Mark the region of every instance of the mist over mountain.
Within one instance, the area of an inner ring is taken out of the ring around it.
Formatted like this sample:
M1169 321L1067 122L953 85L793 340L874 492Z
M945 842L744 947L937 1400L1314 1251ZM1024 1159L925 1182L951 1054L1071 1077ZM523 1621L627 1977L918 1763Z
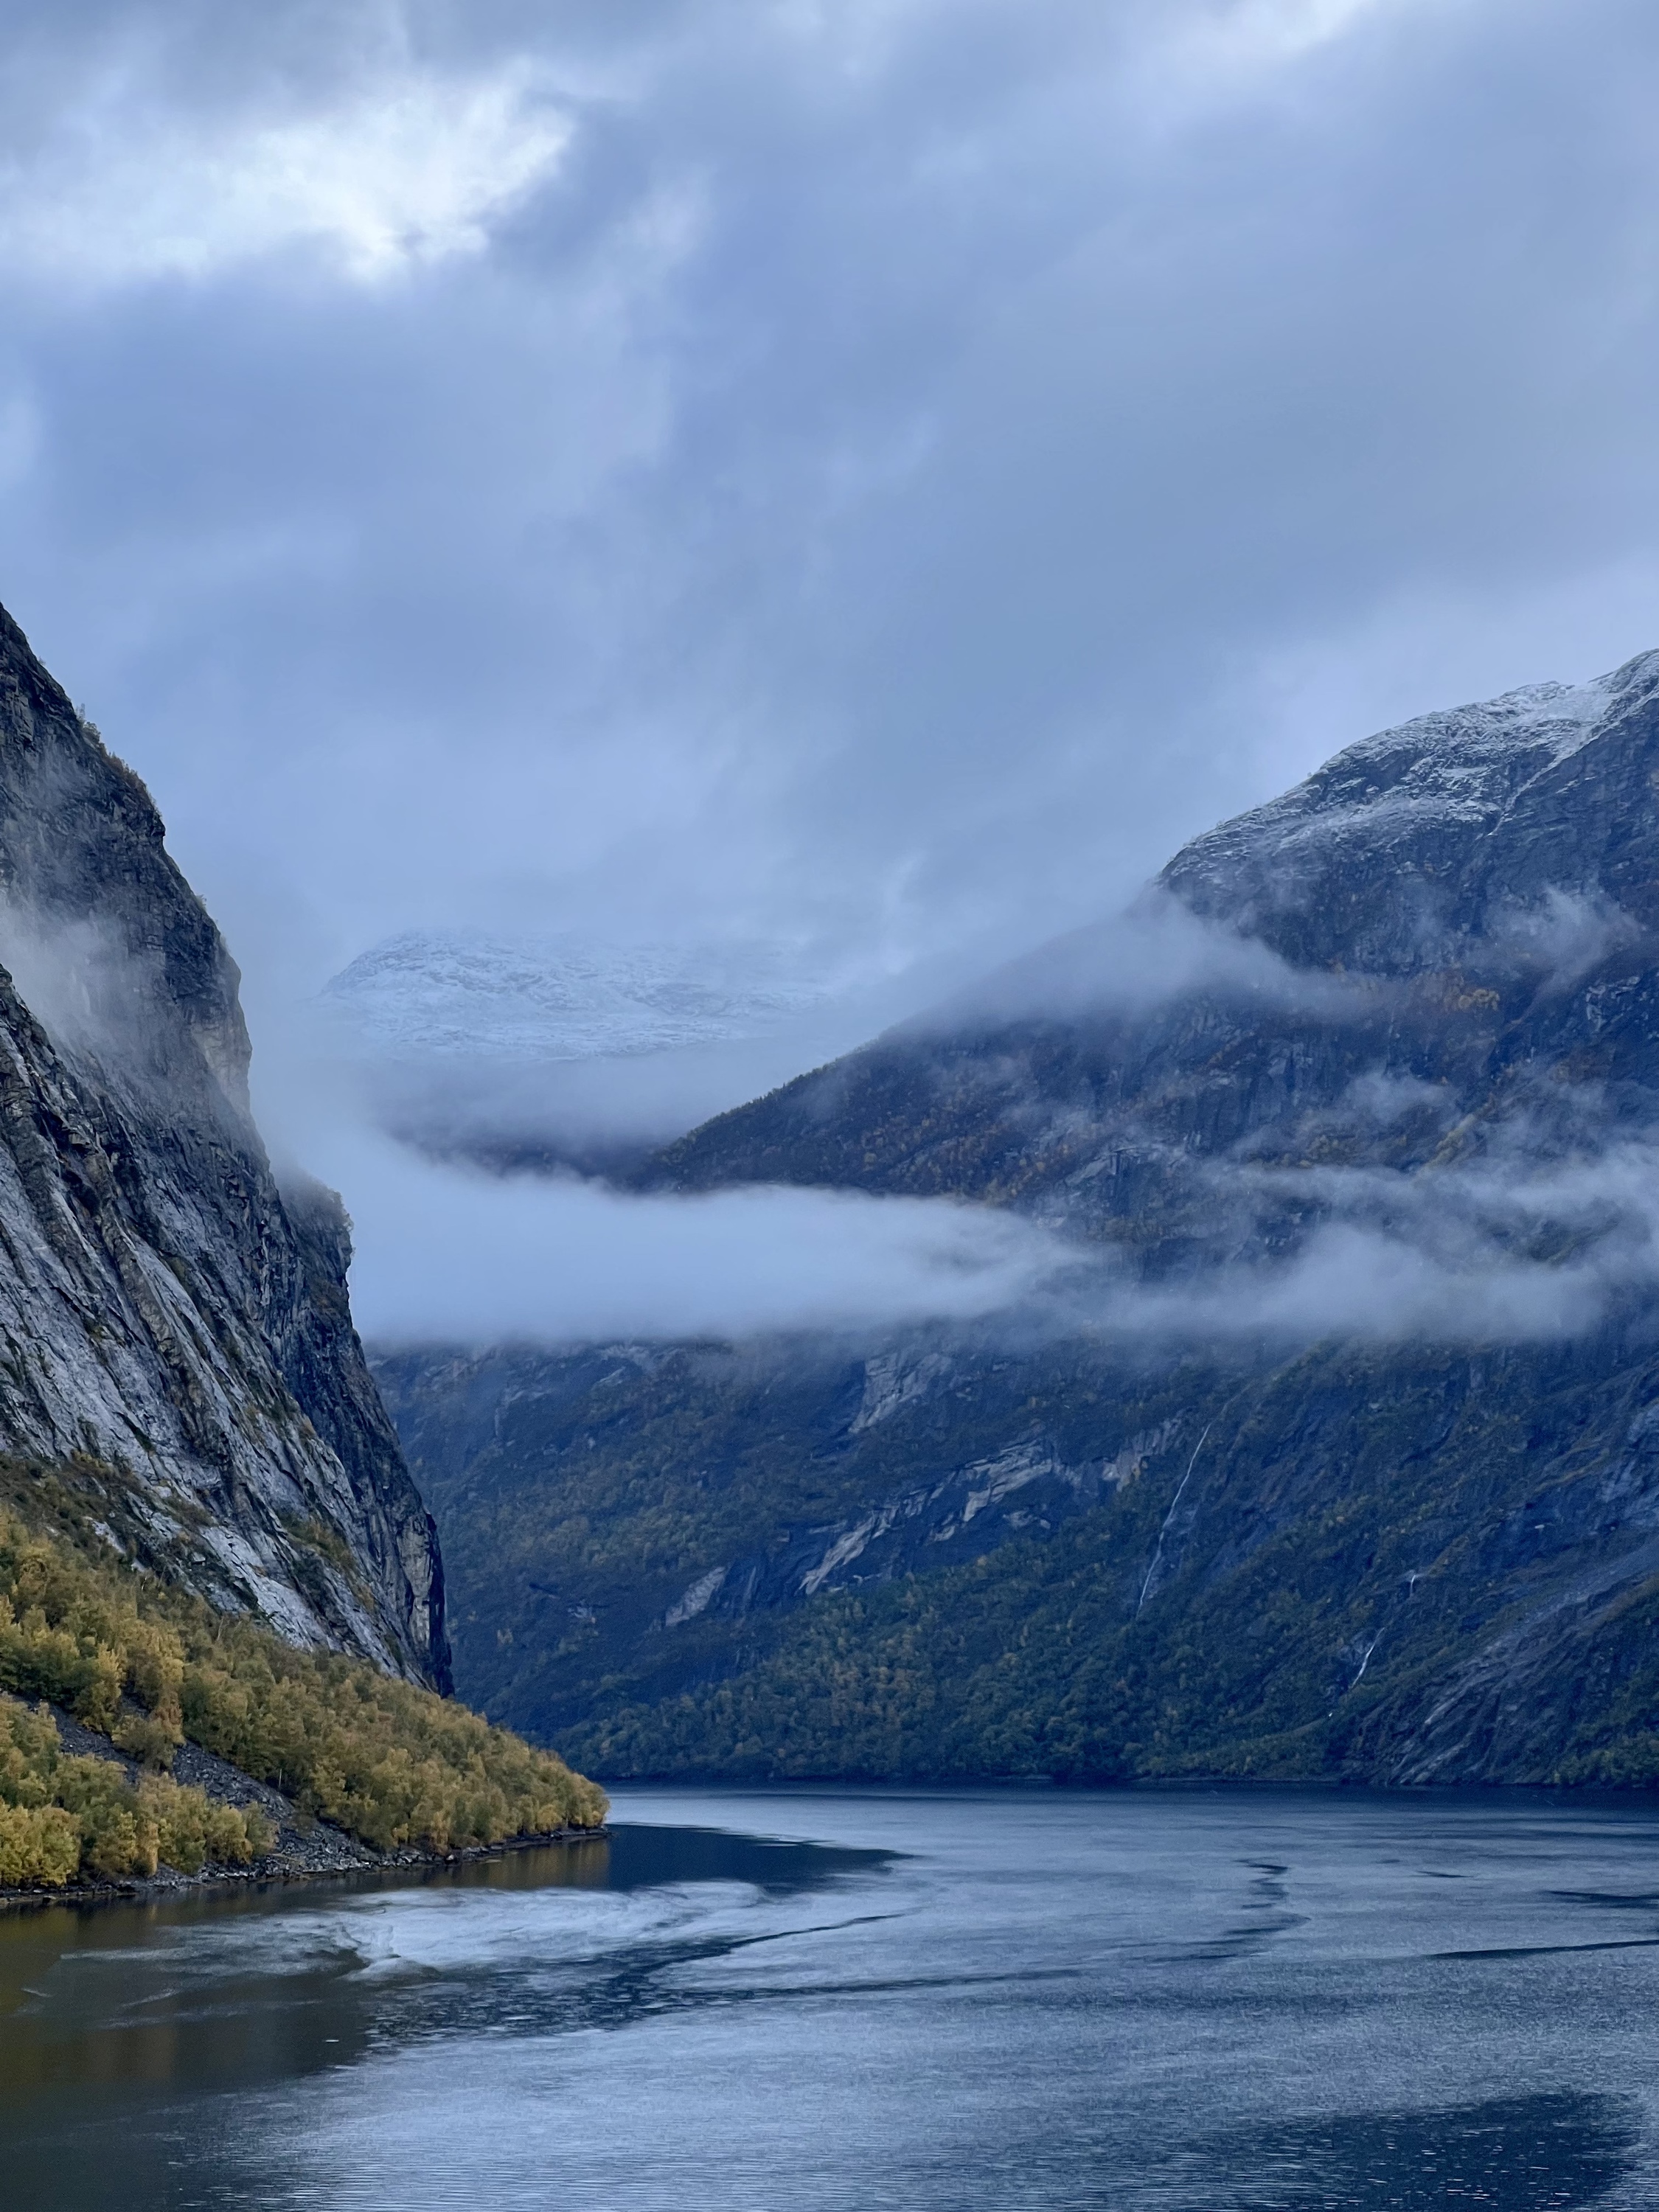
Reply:
M708 1117L844 1049L882 1020L891 995L885 979L844 957L837 962L768 942L738 939L681 943L621 942L568 932L533 940L480 932L414 930L398 933L364 951L330 980L318 1000L332 1046L345 1055L380 1125L420 1148L508 1167L615 1170Z
M1659 1336L1653 1327L1659 1248L1659 653L1577 689L1546 685L1424 719L1352 746L1285 796L1193 841L1127 919L1076 936L670 1146L637 1174L641 1188L689 1197L761 1183L963 1202L1022 1217L1064 1241L1076 1269L1054 1294L966 1325L726 1343L627 1343L575 1353L403 1352L376 1362L406 1447L441 1520L456 1581L459 1667L473 1695L611 1773L1341 1773L1381 1779L1628 1779L1654 1770L1646 1712L1659 1687Z

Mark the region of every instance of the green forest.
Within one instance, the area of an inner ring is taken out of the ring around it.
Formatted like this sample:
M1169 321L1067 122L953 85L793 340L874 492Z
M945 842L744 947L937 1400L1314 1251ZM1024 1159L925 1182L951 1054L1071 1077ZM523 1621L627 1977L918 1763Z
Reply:
M459 1680L486 1711L552 1742L579 1768L611 1778L1036 1778L1091 1784L1198 1776L1367 1782L1439 1778L1441 1759L1460 1778L1629 1788L1659 1778L1659 1583L1631 1492L1659 1441L1659 1372L1645 1335L1487 1352L1324 1346L1269 1364L1193 1361L1129 1372L1085 1345L958 1363L936 1387L860 1431L858 1369L681 1352L630 1367L611 1355L481 1358L461 1390L415 1354L378 1370L440 1522L451 1576ZM1029 1439L1069 1468L1116 1467L1095 1503L1052 1478L1012 1492L1023 1528L990 1504L968 1522L940 1475ZM805 1570L884 1503L894 1533L850 1562L861 1583L804 1593ZM671 1621L680 1594L726 1564L738 1598Z

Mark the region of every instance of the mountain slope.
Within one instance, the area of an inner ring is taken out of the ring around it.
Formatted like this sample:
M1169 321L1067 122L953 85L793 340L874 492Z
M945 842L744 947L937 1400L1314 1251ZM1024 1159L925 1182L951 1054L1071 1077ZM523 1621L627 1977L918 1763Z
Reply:
M1024 962L969 998L696 1132L652 1162L642 1181L671 1190L776 1180L967 1199L1027 1210L1069 1238L1078 1267L1038 1310L969 1333L915 1332L874 1345L621 1348L567 1357L398 1354L378 1370L453 1562L461 1681L489 1706L607 1773L1336 1773L1391 1781L1659 1778L1659 653L1573 691L1547 686L1419 721L1349 748L1293 793L1196 841L1174 859L1137 915Z
M361 1354L346 1297L349 1231L337 1199L313 1185L279 1189L247 1109L248 1042L237 998L238 973L210 920L165 850L163 824L141 782L104 749L0 610L0 1449L71 1468L83 1492L100 1501L109 1540L223 1605L261 1613L293 1641L356 1650L416 1679L447 1681L442 1583L436 1541Z

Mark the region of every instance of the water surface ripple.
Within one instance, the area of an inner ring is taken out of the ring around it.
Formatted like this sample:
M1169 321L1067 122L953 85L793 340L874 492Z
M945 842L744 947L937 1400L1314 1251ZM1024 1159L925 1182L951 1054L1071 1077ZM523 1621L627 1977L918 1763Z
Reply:
M1659 2206L1659 1811L1640 1802L1285 1791L1156 1790L1101 1794L808 1790L618 1793L613 1838L412 1881L289 1890L207 1904L53 1913L0 1923L0 2204L52 2212L261 2207L274 2212L1339 2212L1339 2208Z

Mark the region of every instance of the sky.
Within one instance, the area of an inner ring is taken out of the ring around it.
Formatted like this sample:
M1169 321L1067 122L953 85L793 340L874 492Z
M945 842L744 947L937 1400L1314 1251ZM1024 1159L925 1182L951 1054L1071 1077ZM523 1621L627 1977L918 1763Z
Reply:
M1545 678L1582 679L1659 641L1658 141L1650 125L1659 16L1635 0L0 0L0 599L163 807L173 847L241 962L270 1111L280 1115L288 1012L366 945L410 927L781 941L929 991L1115 909L1188 836L1279 789L1344 743L1406 715Z

